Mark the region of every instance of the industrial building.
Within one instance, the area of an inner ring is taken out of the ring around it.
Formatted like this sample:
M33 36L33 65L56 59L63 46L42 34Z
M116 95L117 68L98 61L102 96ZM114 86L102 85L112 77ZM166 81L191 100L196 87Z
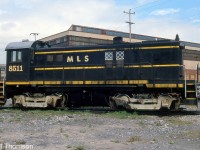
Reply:
M72 46L91 45L112 44L113 42L113 38L117 36L123 37L123 41L125 42L129 42L129 33L111 30L83 26L77 25L71 25L71 26L68 30L46 37L39 40L41 40L48 43L50 45L54 47ZM184 63L184 65L186 69L186 77L188 80L192 80L196 79L197 76L196 67L200 60L200 44L185 41L181 41L185 44L185 49L183 53ZM132 34L131 37L131 42L152 41L161 40L165 40L165 38L156 37L143 35L136 34ZM198 78L200 82L200 75L198 75ZM175 35L174 34L174 38L173 41L175 39Z

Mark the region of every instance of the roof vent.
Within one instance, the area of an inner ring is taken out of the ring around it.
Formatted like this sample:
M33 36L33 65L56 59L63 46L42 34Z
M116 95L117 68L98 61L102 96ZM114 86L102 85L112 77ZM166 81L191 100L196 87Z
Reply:
M114 37L113 40L113 44L118 44L123 43L123 38L121 37Z

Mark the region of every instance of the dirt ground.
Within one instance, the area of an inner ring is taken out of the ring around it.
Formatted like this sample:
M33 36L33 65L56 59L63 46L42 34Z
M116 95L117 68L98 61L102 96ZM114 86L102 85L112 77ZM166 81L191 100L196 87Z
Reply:
M0 108L0 150L15 149L53 150L133 150L146 150L144 149L152 150L156 149L167 150L200 150L200 110L192 109L188 109L181 112L173 112L169 113L157 112L141 112L111 111L107 108L76 110L65 110L61 111L57 110L37 110L39 109L29 110L11 109Z

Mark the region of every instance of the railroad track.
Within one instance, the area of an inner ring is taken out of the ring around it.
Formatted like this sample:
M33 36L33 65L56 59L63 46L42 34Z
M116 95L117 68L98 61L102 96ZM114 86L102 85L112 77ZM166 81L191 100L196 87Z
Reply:
M8 106L0 106L0 111L3 110L19 110L26 111L37 110L41 110L46 111L44 110L61 111L81 111L85 112L86 111L98 114L105 113L109 113L114 112L123 111L125 110L114 110L109 107L73 107L64 109L54 108L23 108ZM196 109L190 110L192 109L183 109L179 111L166 111L162 110L158 111L135 111L139 115L144 115L161 116L177 116L194 115L200 115L200 109L194 110ZM132 113L133 111L126 111Z

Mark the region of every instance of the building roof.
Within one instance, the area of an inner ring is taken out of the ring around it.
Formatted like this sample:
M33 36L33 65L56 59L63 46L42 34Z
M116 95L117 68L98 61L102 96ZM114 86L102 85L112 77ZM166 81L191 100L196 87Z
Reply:
M51 40L55 40L57 38L62 37L68 35L70 35L70 31L74 31L78 33L79 32L92 34L101 35L116 37L116 36L120 36L127 39L129 38L129 33L125 32L118 31L105 29L98 28L92 27L83 26L79 25L71 25L69 29L65 31L58 33L55 34L48 37L46 37L40 40L48 41ZM131 35L132 39L134 39L138 41L150 41L161 40L165 40L166 38L157 37L144 35L138 34L133 34ZM198 43L189 42L185 41L180 41L183 42L184 42L186 46L188 46L200 48L200 44ZM175 40L173 39L166 39L169 40Z
M70 25L72 26L68 29L70 30L84 32L96 34L104 34L110 36L119 36L127 38L129 38L129 33L118 31L103 29L91 27L82 26L78 25ZM158 37L150 36L138 34L133 34L130 36L134 39L138 39L143 41L143 40L148 41L163 40L168 38L164 38ZM181 41L184 42L186 46L199 47L200 47L200 44L198 43L189 42L185 41ZM167 39L170 40L175 40L173 39Z

